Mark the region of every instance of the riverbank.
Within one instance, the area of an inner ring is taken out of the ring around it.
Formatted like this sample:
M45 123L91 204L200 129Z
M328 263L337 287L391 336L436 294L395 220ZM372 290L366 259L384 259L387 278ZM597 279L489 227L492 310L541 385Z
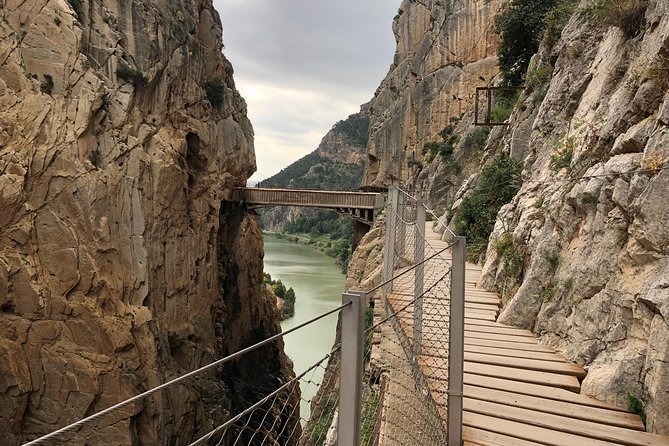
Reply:
M351 255L351 244L349 240L337 238L333 238L326 234L316 236L306 233L294 233L272 232L263 230L263 235L265 235L288 241L288 242L308 246L321 252L334 259L336 264L341 268L342 273L346 274Z

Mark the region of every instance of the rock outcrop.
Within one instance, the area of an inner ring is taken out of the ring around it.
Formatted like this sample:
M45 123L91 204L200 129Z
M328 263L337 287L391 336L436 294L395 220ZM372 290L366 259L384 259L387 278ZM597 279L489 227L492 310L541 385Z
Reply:
M5 1L0 10L0 358L0 437L12 445L50 432L279 331L273 300L262 292L262 239L254 217L221 206L233 187L243 185L255 168L252 128L247 118L245 102L235 90L230 63L223 57L220 19L209 0L170 2L159 0L85 2L78 0ZM279 344L123 409L63 440L96 444L186 444L220 424L259 394L258 383L269 385L285 380L292 372Z
M586 366L589 372L583 383L584 393L626 408L631 394L645 403L648 430L669 435L669 281L669 173L666 169L669 154L669 13L666 2L651 0L632 34L619 26L593 25L593 19L584 13L585 3L576 11L555 48L544 47L531 66L555 66L543 93L533 91L515 114L504 142L509 151L524 160L523 186L513 202L501 209L491 241L501 237L505 231L512 233L515 248L524 254L524 270L516 292L509 299L499 320L533 330L547 342L557 347L570 359ZM502 282L503 266L491 242L488 248L484 283L491 288ZM536 94L546 94L542 103Z
M493 78L499 71L496 58L498 37L494 31L493 17L504 2L500 0L432 0L428 1L404 0L394 21L393 28L397 43L395 56L390 71L379 87L371 104L372 112L365 183L372 186L382 186L398 182L404 182L415 175L410 162L428 165L422 150L425 143L439 140L439 134L450 122L452 118L458 118L473 105L475 87L490 85ZM423 182L433 182L436 177L442 177L447 167L438 161L424 168L432 173L424 176ZM440 189L441 193L452 186L442 180L436 185L425 185L424 190Z
M645 404L648 431L669 434L669 312L668 275L669 271L669 210L667 206L669 141L669 10L666 1L618 2L619 8L608 2L581 1L562 34L544 45L529 67L528 85L511 117L509 127L476 134L470 127L474 87L488 84L498 71L495 55L497 39L492 30L493 17L503 2L404 1L394 24L398 46L393 66L373 99L366 183L372 185L403 184L416 189L431 204L456 208L480 180L480 168L501 151L524 163L523 185L515 199L500 211L487 251L483 282L489 289L504 290L504 309L500 321L530 329L589 371L582 388L586 394L625 408L629 397ZM460 163L455 170L437 156L429 164L421 150L426 142L439 141L439 133L451 123L459 140L453 157ZM495 242L504 236L513 241L514 260L523 259L517 277L509 278ZM375 265L364 266L354 254L353 269L357 279L371 276ZM474 157L467 154L469 135L485 148ZM461 122L450 122L459 115Z

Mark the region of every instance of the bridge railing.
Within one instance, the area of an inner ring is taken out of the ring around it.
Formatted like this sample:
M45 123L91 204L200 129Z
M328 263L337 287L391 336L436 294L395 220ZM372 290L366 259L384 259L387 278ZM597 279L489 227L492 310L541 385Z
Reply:
M377 193L334 191L290 189L244 188L238 188L233 191L232 201L243 202L256 206L271 205L306 206L310 207L337 208L377 209L383 207L383 197Z

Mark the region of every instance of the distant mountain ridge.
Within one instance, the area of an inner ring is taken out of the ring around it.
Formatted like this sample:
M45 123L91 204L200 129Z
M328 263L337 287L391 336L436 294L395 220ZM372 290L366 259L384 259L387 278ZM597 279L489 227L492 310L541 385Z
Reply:
M285 168L275 175L258 183L258 187L279 188L314 189L349 190L357 190L361 184L366 156L366 149L369 127L369 106L365 103L358 113L350 115L347 119L337 122L329 132L322 139L317 149Z

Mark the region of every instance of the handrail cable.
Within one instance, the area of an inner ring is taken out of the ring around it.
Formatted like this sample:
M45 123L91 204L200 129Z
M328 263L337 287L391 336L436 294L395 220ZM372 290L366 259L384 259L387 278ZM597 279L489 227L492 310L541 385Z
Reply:
M421 265L438 256L458 243L456 242L453 243L438 251L434 254L415 264L411 267L402 272L383 282L367 291L366 290L367 295L372 293L396 279L406 274L414 269L418 266Z
M223 424L188 445L189 446L195 446L202 443L204 441L209 439L217 433L233 424L245 415L256 409L290 385L300 380L309 372L317 367L334 354L340 347L340 346L334 348L331 352L311 366L299 375L288 381L271 393L267 395L257 402Z
M450 233L452 237L458 237L448 226L447 222L443 222L441 218L434 211L428 207L420 200L410 194L406 191L396 186L399 191L411 198L415 201L423 206L427 212L437 219L437 222L444 226L445 229Z
M41 445L46 440L53 438L76 428L80 427L89 422L95 420L170 386L200 373L211 368L221 365L270 343L275 340L313 323L336 312L352 304L352 301L350 301L298 325L284 332L279 333L264 340L218 360L176 378L125 400L110 407L50 433L24 444L23 446Z

